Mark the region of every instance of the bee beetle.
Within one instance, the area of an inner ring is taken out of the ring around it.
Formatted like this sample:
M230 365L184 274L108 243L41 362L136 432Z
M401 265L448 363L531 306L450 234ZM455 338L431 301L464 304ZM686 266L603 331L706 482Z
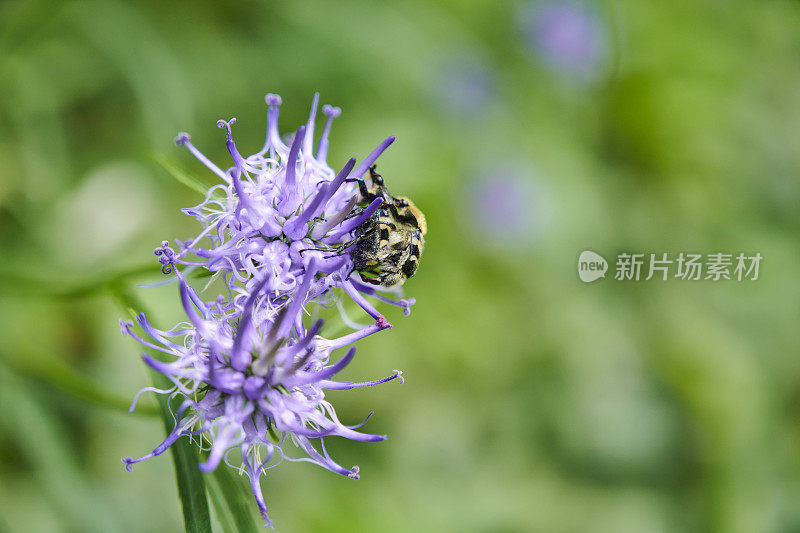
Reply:
M370 204L376 198L383 198L383 202L370 218L355 229L354 245L350 252L355 268L365 282L387 288L399 287L416 272L424 246L424 239L427 229L425 216L407 197L393 197L386 187L382 176L376 172L376 165L370 168L369 184L361 179L357 180L360 194L358 205L363 208Z

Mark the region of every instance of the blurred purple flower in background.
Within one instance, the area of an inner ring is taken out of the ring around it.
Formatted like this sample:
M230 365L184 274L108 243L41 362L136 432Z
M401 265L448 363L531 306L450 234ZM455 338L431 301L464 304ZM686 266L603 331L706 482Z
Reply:
M386 436L361 433L339 421L331 404L326 401L323 390L370 386L398 378L402 374L396 370L387 378L361 383L333 381L333 377L353 359L356 348L350 348L338 362L330 363L331 353L372 334L392 327L365 296L403 307L407 315L414 299L394 301L359 280L347 251L352 232L376 210L382 198L363 208L357 207L354 180L361 177L395 138L391 137L381 143L357 167L351 158L337 174L325 160L332 121L340 112L338 108L323 106L327 119L318 145L313 144L318 95L314 99L308 123L297 130L290 147L283 143L277 127L279 96L268 94L267 138L261 151L246 158L239 154L231 135L235 119L217 122L226 132L228 149L234 165L224 171L195 148L185 132L176 139L223 181L209 190L202 204L182 211L198 219L205 228L193 239L177 242L177 252L165 240L155 252L165 274L173 274L178 279L181 302L189 320L166 331L154 328L142 313L135 320L144 335L134 332L134 323L121 321L122 331L160 355L143 354L143 360L175 385L165 392L149 387L142 389L181 398L172 432L152 452L138 458L122 459L129 471L133 464L163 453L181 436L196 438L208 455L200 470L212 471L223 461L246 472L263 518L271 525L260 487L260 475L283 460L312 462L337 473L357 479L359 467L343 468L328 455L323 437L336 436L367 442L382 441ZM339 304L338 287L376 321L334 340L321 337L322 320L306 328L302 320L308 306ZM204 301L187 280L185 274L198 268L205 269L224 282L225 292L211 302ZM292 441L307 457L291 458L283 446ZM239 458L231 464L229 454L237 449Z
M533 244L543 233L549 217L546 211L545 191L533 172L524 165L499 164L478 172L467 184L465 192L466 213L470 213L469 222L474 232L485 237L478 240L488 246L511 247Z
M606 66L607 58L607 33L594 7L582 2L570 1L549 1L529 5L521 14L521 24L528 44L539 57L553 68L571 77L586 81L592 81L598 78Z
M477 109L485 108L496 96L496 82L493 70L474 55L468 55L455 53L442 57L437 63L433 80L430 86L433 99L438 107L454 115L464 116Z

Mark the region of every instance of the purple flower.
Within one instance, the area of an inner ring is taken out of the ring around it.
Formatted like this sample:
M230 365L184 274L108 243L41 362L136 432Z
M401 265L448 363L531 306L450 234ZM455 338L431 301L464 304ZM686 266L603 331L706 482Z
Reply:
M478 110L487 106L496 96L496 86L495 73L473 54L447 54L437 61L436 73L430 87L430 92L437 106L453 115L468 116Z
M402 377L397 369L386 379L361 383L334 381L333 377L353 359L355 348L350 348L338 362L330 363L332 352L346 347L355 341L379 330L378 324L359 332L335 339L320 337L321 320L310 328L297 331L296 317L308 293L300 291L297 298L283 307L272 321L255 321L256 301L263 293L254 291L245 303L238 325L229 322L226 306L219 301L210 306L203 303L184 278L179 278L181 301L190 321L165 332L153 327L142 313L136 321L147 337L140 337L133 330L133 322L121 321L122 331L151 349L166 355L170 360L165 362L146 353L142 357L146 364L169 378L175 386L168 393L183 398L172 432L153 451L141 457L122 459L129 471L133 464L163 453L180 437L204 435L210 443L207 460L199 466L202 471L213 471L223 459L229 464L229 451L238 450L239 463L250 478L253 492L263 517L270 524L259 481L260 474L281 460L313 462L329 470L354 478L358 478L358 467L344 468L334 461L325 450L324 438L332 435L365 442L382 441L386 436L362 433L340 422L331 404L325 400L324 389L343 390L373 385ZM308 457L294 459L285 453L284 443L293 441Z
M283 144L278 129L280 97L268 93L267 131L265 143L260 151L246 158L239 154L232 137L232 127L237 119L218 121L217 125L227 131L227 147L235 165L224 171L200 153L192 144L188 135L182 132L175 142L186 147L223 182L210 189L203 203L182 211L197 218L205 228L199 235L187 242L176 241L180 248L174 260L178 264L204 267L221 275L236 294L232 301L239 307L256 283L267 278L264 290L269 300L276 300L293 295L311 258L316 260L319 278L315 283L319 295L331 287L340 287L383 328L392 326L363 296L375 293L356 277L352 261L346 251L353 230L370 217L383 201L378 199L364 209L356 208L356 188L353 182L362 177L395 138L390 137L383 141L357 166L351 158L337 174L326 162L329 135L333 119L340 114L339 108L324 105L323 113L328 117L314 154L314 133L318 94L314 99L307 124L298 129L290 146ZM389 301L408 310L413 301ZM200 261L188 259L189 254L197 256Z
M489 247L521 248L526 247L537 240L545 230L549 219L547 208L550 202L543 200L548 194L533 172L524 164L497 163L477 172L472 179L468 180L464 192L465 212L472 214L467 221L475 233L484 236L478 241Z
M394 301L356 279L347 249L351 233L378 208L379 200L364 209L356 207L355 186L346 179L359 179L395 138L384 140L357 168L352 158L337 174L325 163L330 127L339 110L327 105L322 110L328 117L314 155L313 150L314 118L319 98L315 97L308 123L298 129L291 146L282 143L277 127L279 96L269 94L266 99L268 105L266 142L260 152L245 158L237 150L230 130L236 119L217 123L227 131L227 145L234 164L225 171L203 156L183 133L177 139L223 181L209 190L202 204L182 211L197 218L204 228L196 238L178 243L177 253L166 240L155 251L164 273L177 278L181 302L189 320L166 331L153 327L142 313L136 321L143 334L136 333L133 322L121 321L122 331L159 355L143 354L145 363L171 380L173 387L165 392L148 387L139 392L154 391L182 399L172 431L160 445L143 457L122 459L129 471L133 464L163 453L180 437L196 438L209 454L200 470L212 471L223 461L247 473L262 516L271 525L260 487L260 475L283 460L308 461L349 477L358 478L358 467L344 468L334 461L325 449L324 439L332 435L365 442L381 441L387 437L356 431L365 421L353 427L341 423L323 391L371 386L402 377L397 370L384 379L358 383L333 380L336 374L352 361L356 350L352 347L334 363L331 354L373 333L392 327L367 299L367 295L403 307L407 314L414 299ZM329 339L321 337L322 320L306 328L302 319L307 306L338 303L338 286L376 321L339 338ZM204 301L187 280L187 273L200 267L225 281L227 292L211 302ZM286 442L293 442L306 456L297 458L288 453Z
M536 53L554 68L575 77L588 80L596 78L604 65L606 58L606 36L596 13L583 3L571 1L551 1L531 6L523 16L523 25L527 40Z

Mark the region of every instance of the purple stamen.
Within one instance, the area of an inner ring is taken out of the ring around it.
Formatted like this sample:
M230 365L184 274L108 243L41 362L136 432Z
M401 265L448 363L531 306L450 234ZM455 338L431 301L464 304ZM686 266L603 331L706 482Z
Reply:
M306 225L312 217L317 216L317 212L323 208L325 204L342 184L352 169L355 163L355 159L351 158L333 180L329 183L322 186L306 209L296 218L291 220L284 225L284 232L286 236L294 240L299 240L305 236L307 231Z
M119 321L122 327L122 331L123 335L127 335L133 338L142 344L150 348L160 351L171 355L172 351L163 347L158 346L147 340L140 337L132 331L133 322L129 322Z
M312 210L312 216L316 217L327 202L329 201L342 185L354 167L356 160L355 158L351 158L344 166L332 181L328 185L324 192L325 192L324 196L319 205L316 209Z
M384 201L382 197L377 197L359 215L343 223L341 229L323 241L328 244L332 244L337 242L345 235L349 233L357 227L366 222Z
M285 149L285 146L281 140L278 127L279 107L282 104L280 96L270 93L265 96L265 103L269 106L267 114L267 133L264 145L260 153L266 153L270 148L277 149Z
M331 471L344 475L347 475L351 471L342 467L330 459L322 456L317 451L310 443L306 437L297 437L295 440L300 447L305 451L312 460L314 462L326 468ZM287 460L290 460L287 456Z
M295 294L295 296L281 322L277 331L277 337L282 338L288 336L294 318L302 308L303 304L308 292L311 283L316 273L316 263L312 257L307 267L300 286Z
M172 430L162 443L157 446L152 452L141 457L134 459L130 457L123 458L122 461L125 465L125 469L129 472L132 471L133 464L137 463L161 454L165 451L179 438L184 434L180 429L182 413L190 406L190 400L186 400L181 405L176 416L176 421Z
M246 172L245 168L246 164L245 160L238 151L232 138L232 130L231 126L236 123L236 117L230 119L230 121L218 120L216 125L221 128L226 128L227 139L226 144L228 150L231 155L235 165L240 170Z
M176 373L175 370L179 370L175 363L165 363L155 359L145 352L141 356L143 362L156 371L169 376ZM180 383L176 377L172 377L170 378L176 386L181 387ZM184 377L183 374L177 377Z
M330 219L316 226L312 232L312 238L318 240L325 236L330 230L341 223L353 210L357 202L357 198L354 195L348 202L345 207Z
M378 145L362 162L353 173L353 177L356 179L361 178L374 163L377 159L394 141L396 137L394 136L390 136Z
M248 214L252 215L258 213L258 208L254 206L249 197L243 190L241 178L241 167L237 166L229 170L228 174L231 182L237 195L238 201L234 214L238 219L243 207L248 210Z
M383 327L376 323L377 324L371 324L357 331L341 337L328 341L325 345L332 350L343 347L356 342L373 334L388 328Z
M163 274L168 275L175 271L175 253L169 246L169 241L163 241L160 247L159 247L154 250L154 254L158 257L158 261L162 266L161 270Z
M396 301L389 299L381 294L372 287L361 283L355 280L351 280L351 282L356 289L365 294L370 295L386 303L400 307L402 307L405 316L409 316L411 311L411 306L415 305L416 301L415 298L403 299Z
M232 422L223 426L218 434L216 435L207 459L204 463L199 463L198 468L204 472L210 472L216 469L222 459L225 452L230 446L238 443L236 438L237 429ZM247 416L254 408L251 403L248 403L241 413L237 413L242 417Z
M182 303L184 310L192 323L200 332L207 328L205 328L205 318L200 316L195 309L193 303L193 299L190 293L190 289L183 279L179 284L179 289Z
M374 411L371 411L363 421L357 424L347 426L348 428L353 429L357 429L365 425L372 416L374 413Z
M386 329L392 327L383 315L378 312L348 280L342 281L342 286L352 300L361 307L372 317L376 320L376 324L382 329Z
M319 271L328 274L341 270L344 267L349 263L352 263L351 259L346 254L338 257L331 257L323 258L321 263L319 267Z
M290 215L298 208L298 189L296 177L296 167L302 141L305 131L305 126L300 126L296 134L292 144L286 164L286 175L283 188L278 205L278 209L285 217Z
M247 329L250 325L255 305L256 300L269 279L266 277L258 283L249 296L244 305L244 309L239 323L231 352L231 366L237 370L244 371L249 364L252 358L249 352L242 350L242 345Z
M316 321L301 340L290 347L291 351L296 354L302 352L311 342L321 329L324 323L322 319Z
M304 377L296 374L292 377L283 381L284 385L288 387L296 387L324 380L335 375L351 362L356 352L356 348L352 347L341 360L334 364L325 368L318 372L306 374Z
M253 462L248 458L246 448L242 447L242 464L245 465L251 485L251 489L253 493L263 519L265 520L267 526L271 528L274 526L267 513L267 507L264 500L260 484L260 475L264 465L260 465L257 469L253 467Z
M296 166L302 140L305 133L305 126L300 126L297 131L295 138L292 144L286 166L286 174L285 187L291 191L293 191L296 187Z
M308 120L306 126L305 133L303 137L303 152L308 157L312 157L314 132L315 126L315 120L319 98L319 93L317 92L314 96Z
M372 386L384 383L395 379L399 379L399 384L403 384L404 380L402 377L402 371L394 369L391 376L380 380L365 382L338 382L326 380L318 383L319 387L332 390L348 390L354 388Z
M276 379L274 375L271 378L270 384L279 382L287 386L287 384L283 382L283 378L290 377L296 374L300 370L308 366L309 362L314 354L314 349L309 349L288 368L284 368L280 379Z
M169 389L164 390L153 387L145 387L137 392L131 405L128 411L129 413L133 413L138 402L139 397L145 392L154 392L160 394L170 394L175 390L175 386Z
M305 237L308 229L307 224L311 218L314 211L321 205L329 184L323 184L315 197L309 205L301 214L294 218L289 220L283 227L283 233L289 238L295 241L300 240Z
M326 160L329 143L328 139L333 120L341 114L341 110L339 107L335 107L328 105L324 105L322 111L327 117L325 125L319 143L316 159L321 162L325 162Z
M180 132L175 141L178 146L184 146L202 163L208 168L222 179L228 182L228 178L223 171L206 157L191 143L189 134L184 132Z

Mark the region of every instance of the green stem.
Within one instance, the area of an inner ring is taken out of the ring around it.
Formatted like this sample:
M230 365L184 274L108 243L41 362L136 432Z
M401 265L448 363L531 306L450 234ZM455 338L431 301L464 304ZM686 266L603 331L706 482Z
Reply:
M246 498L247 491L243 486L240 478L231 468L221 465L212 473L206 476L208 482L209 490L216 513L225 533L256 533L260 530L253 519L252 507Z

